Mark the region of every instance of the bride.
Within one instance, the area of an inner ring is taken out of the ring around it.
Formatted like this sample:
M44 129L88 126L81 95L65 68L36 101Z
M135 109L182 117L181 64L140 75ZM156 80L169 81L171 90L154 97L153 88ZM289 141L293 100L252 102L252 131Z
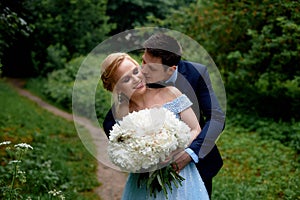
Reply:
M175 87L170 86L162 88L148 88L145 82L145 78L141 72L139 64L126 53L113 53L106 57L102 64L101 74L101 78L104 88L112 92L116 100L114 106L114 116L116 120L120 120L129 113L153 107L163 107L171 111L181 120L187 124L191 129L191 135L190 142L194 140L200 132L201 129L198 122L195 114L191 108L192 102ZM172 190L168 189L167 194L170 200L176 199L179 200L209 199L205 186L194 163L190 162L184 169L179 172L179 175L183 177L182 185L177 188L173 183L172 186ZM141 173L130 173L125 186L122 197L123 200L158 199L167 199L162 191L156 194L156 197L151 196L147 189L146 184L138 184Z

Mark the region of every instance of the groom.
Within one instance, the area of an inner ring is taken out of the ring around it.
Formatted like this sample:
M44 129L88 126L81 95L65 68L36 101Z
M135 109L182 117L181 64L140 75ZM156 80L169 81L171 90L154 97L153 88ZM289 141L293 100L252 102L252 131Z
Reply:
M149 87L163 87L170 84L178 88L182 93L186 94L193 103L192 107L198 118L202 130L199 135L185 151L185 153L175 160L180 171L182 169L191 161L195 162L198 170L205 184L208 193L211 198L212 190L212 179L218 172L222 166L223 162L219 152L215 144L215 141L222 131L224 127L225 115L221 109L214 93L206 67L197 63L193 63L181 60L181 46L174 38L164 34L160 33L152 36L144 42L144 53L142 57L143 61L142 66L142 71L146 78ZM103 123L104 130L107 135L115 122L110 109Z
M152 83L171 84L178 88L182 93L186 94L193 103L192 107L195 113L198 114L200 126L201 126L202 130L198 136L186 150L186 153L176 160L177 163L180 170L183 168L192 160L196 163L197 168L204 182L209 195L211 198L212 188L212 179L218 172L222 166L223 162L219 152L215 144L216 139L221 133L224 127L225 115L221 109L213 90L207 68L201 64L189 62L181 60L181 56L182 52L180 44L174 38L158 32L158 34L152 35L149 39L145 41L144 46L145 51L142 57L142 71L150 88L151 87L157 87L157 84L150 84Z

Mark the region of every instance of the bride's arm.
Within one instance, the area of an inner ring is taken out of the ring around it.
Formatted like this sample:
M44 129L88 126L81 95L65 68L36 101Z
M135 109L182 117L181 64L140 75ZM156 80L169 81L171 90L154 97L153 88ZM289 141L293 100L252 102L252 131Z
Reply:
M181 120L187 124L191 129L191 135L188 146L189 145L190 145L195 138L197 137L201 130L201 128L199 124L196 116L193 110L192 110L190 106L188 109L186 109L180 113ZM178 149L174 151L166 158L167 159L163 162L161 162L162 165L165 164L169 163L170 161L175 160L186 152L181 149Z
M189 145L191 144L193 140L197 137L201 130L201 128L199 124L198 120L195 113L194 112L191 107L188 107L188 108L180 112L180 116L181 120L187 124L191 129L191 135ZM167 86L169 87L166 87L169 92L170 95L174 95L177 97L178 97L183 94L176 88L172 86Z
M197 137L201 130L201 128L199 124L196 116L194 112L190 106L188 109L186 109L180 113L181 120L187 124L191 129L191 135L189 144Z
M194 112L190 106L188 109L186 109L180 113L181 120L187 124L191 129L191 136L189 141L189 145L191 144L193 140L197 137L201 130L201 128L199 124L196 116ZM165 164L168 163L171 161L175 161L177 165L173 166L177 173L185 167L187 163L188 163L192 160L192 156L185 151L181 149L176 149L178 150L173 151L170 156L166 159L166 161L161 164ZM180 159L185 161L183 165L181 161L179 165L177 160Z

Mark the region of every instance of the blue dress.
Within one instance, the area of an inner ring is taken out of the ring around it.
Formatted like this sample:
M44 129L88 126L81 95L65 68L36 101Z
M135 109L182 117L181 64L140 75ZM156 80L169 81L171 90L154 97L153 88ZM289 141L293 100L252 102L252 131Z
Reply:
M179 174L186 179L182 181L182 185L177 188L172 183L172 193L168 188L168 200L209 200L209 198L204 184L194 163L190 162L183 170L181 170ZM147 190L145 185L138 186L138 181L140 174L136 173L130 173L127 180L122 196L122 200L165 200L166 198L164 195L163 191L156 193L156 199L154 196L150 196L150 194ZM172 101L165 104L162 106L175 113L177 117L179 117L179 113L192 105L191 101L187 97L187 96L183 94L177 98Z

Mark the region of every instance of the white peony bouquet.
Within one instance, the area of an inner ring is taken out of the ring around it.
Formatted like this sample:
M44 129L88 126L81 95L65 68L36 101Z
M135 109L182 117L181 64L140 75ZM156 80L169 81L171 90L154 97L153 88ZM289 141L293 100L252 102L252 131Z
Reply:
M165 195L167 194L166 185L172 190L170 182L173 181L173 182L177 188L183 179L180 175L178 175L171 165L171 163L164 162L166 159L173 151L186 148L190 139L190 128L183 122L176 118L175 114L165 108L161 107L141 110L137 112L133 112L124 117L124 118L113 126L109 139L108 152L109 157L114 164L126 171L135 173L142 172L150 172L141 176L149 189L151 195L156 193L158 191L163 190Z

